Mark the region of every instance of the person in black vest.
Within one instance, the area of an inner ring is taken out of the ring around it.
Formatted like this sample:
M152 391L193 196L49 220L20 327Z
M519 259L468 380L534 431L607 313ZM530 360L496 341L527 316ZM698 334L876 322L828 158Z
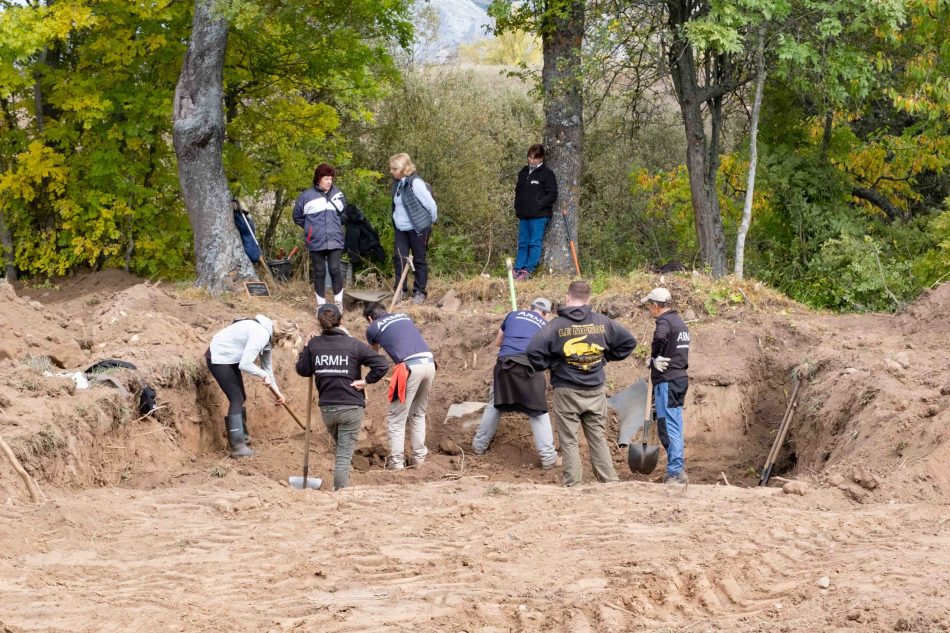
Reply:
M419 466L424 462L428 452L426 445L426 410L428 398L436 375L436 367L433 355L418 329L407 315L401 313L389 314L381 304L373 302L366 305L363 314L369 325L366 331L367 342L375 349L383 348L395 364L390 384L389 395L390 406L387 419L390 451L387 467L392 470L402 470L405 466L405 437L408 426L411 448L412 466Z
M540 260L545 230L553 212L553 208L558 196L557 182L554 172L543 163L545 154L543 145L535 144L529 148L527 158L528 164L519 171L516 185L514 206L519 225L518 251L514 267L516 280L527 280L534 271Z
M665 482L685 484L689 481L685 468L684 447L683 408L688 387L688 359L690 336L687 326L677 311L670 307L672 300L670 292L664 288L654 288L641 301L648 309L656 324L647 366L651 368L651 377L660 441L667 453L668 461Z
M304 239L309 251L314 273L314 286L317 308L326 303L325 293L326 287L325 279L328 267L334 296L334 302L338 305L342 305L344 280L341 265L341 260L345 243L345 237L342 221L343 212L347 205L344 195L334 183L335 171L330 165L322 163L314 170L313 187L307 189L298 196L293 209L293 219L296 224L304 229Z
M400 153L389 158L390 172L394 180L393 186L394 262L397 284L410 251L413 258L414 275L412 303L419 305L425 301L427 294L427 248L432 228L438 217L438 209L427 184L416 175L416 168L408 154ZM400 290L404 298L409 293L405 282Z
M324 304L317 309L317 318L321 328L321 335L312 337L300 354L296 364L296 371L300 376L313 377L319 394L319 403L322 419L336 446L336 455L334 471L334 490L348 487L352 458L365 414L365 386L379 381L390 368L387 360L364 343L350 336L340 326L342 316L340 311L334 304ZM370 369L364 380L361 375L364 366Z

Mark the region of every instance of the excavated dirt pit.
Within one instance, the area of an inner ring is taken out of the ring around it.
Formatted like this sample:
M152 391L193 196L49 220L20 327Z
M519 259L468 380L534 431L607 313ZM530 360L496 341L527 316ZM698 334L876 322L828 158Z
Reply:
M303 493L287 488L286 478L301 471L303 433L258 383L249 383L249 425L258 457L237 462L227 457L223 425L224 398L204 367L202 355L212 334L235 318L260 312L299 324L305 337L315 327L306 293L287 288L272 300L234 296L222 301L109 272L64 281L57 289L0 287L0 432L51 499L33 507L12 468L0 460L0 631L131 630L365 630L570 631L681 630L702 623L706 630L950 630L948 540L950 359L950 285L938 288L898 315L835 316L815 314L780 299L727 307L712 318L687 298L684 306L703 316L692 325L691 384L685 411L689 487L661 486L628 471L624 450L613 449L621 484L562 489L559 473L540 470L525 417L505 416L489 454L476 458L469 447L480 414L445 420L450 404L486 398L495 351L489 346L504 311L504 286L494 282L461 292L462 309L409 308L441 363L428 414L429 459L420 468L394 473L381 469L386 450L384 386L370 387L366 422L348 491ZM805 482L804 496L753 488L791 394L793 369L807 365L798 408L773 475ZM51 357L71 371L106 357L130 361L139 367L108 374L134 394L124 395L108 383L79 391L71 378L43 376ZM644 343L653 324L628 295L608 292L594 305L615 315ZM274 364L291 408L304 419L307 383L293 373L294 351L278 350ZM332 479L332 447L316 416L310 465L312 475ZM644 376L642 344L636 357L607 367L610 394ZM159 411L139 418L134 391L146 382L157 390ZM523 286L524 297L564 292L557 279ZM665 281L678 297L688 297L693 279L679 276ZM354 311L343 322L358 337L366 328ZM441 453L449 441L462 449L461 456ZM593 481L582 445L586 482Z

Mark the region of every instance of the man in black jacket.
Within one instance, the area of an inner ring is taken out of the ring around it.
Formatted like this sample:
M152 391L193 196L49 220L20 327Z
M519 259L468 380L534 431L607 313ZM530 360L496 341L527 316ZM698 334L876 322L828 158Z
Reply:
M516 280L526 280L537 266L540 260L544 235L547 224L551 217L558 194L556 177L552 170L543 164L544 158L544 147L538 143L528 149L528 164L519 172L516 185L514 205L519 224L518 252L514 266Z
M684 465L683 407L688 387L687 371L690 334L685 323L678 313L670 307L672 299L670 292L664 288L655 288L640 301L648 307L656 325L647 366L651 368L651 375L659 434L668 458L666 482L686 484L688 480Z
M636 346L636 340L630 332L608 317L592 311L588 303L591 291L589 284L583 281L573 281L569 287L565 306L558 310L558 316L532 338L526 352L531 365L537 370L550 369L551 384L554 392L553 403L563 463L563 484L570 487L581 483L582 468L579 455L578 432L582 427L587 440L594 476L601 482L618 481L606 439L606 397L604 365L609 361L619 361L629 356Z

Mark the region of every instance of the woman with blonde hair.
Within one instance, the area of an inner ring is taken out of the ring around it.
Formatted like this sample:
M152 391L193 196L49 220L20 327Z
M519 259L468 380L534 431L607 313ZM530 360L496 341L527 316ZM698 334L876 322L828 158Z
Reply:
M413 259L413 266L415 270L413 284L413 303L418 305L426 300L427 271L427 247L432 227L437 219L438 209L428 184L416 174L416 168L408 154L399 152L389 158L390 172L394 180L392 191L393 199L394 249L394 262L397 284L402 275L403 267L411 251ZM408 288L404 282L402 289L395 289L404 296L408 294Z
M265 315L259 314L252 318L237 319L214 335L205 356L208 369L229 400L228 412L225 418L226 430L232 458L252 457L255 453L247 445L249 438L247 427L246 396L242 371L260 379L275 392L278 402L282 403L286 400L276 385L272 362L273 345L286 346L300 345L300 337L295 324L279 325ZM259 360L260 366L254 363Z

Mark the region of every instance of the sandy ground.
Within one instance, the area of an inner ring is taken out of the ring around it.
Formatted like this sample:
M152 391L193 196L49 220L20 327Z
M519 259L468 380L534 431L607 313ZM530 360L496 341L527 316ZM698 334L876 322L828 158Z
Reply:
M539 470L524 417L507 415L490 453L477 459L468 452L478 415L444 421L450 403L485 398L494 355L489 343L504 311L503 287L462 294L464 308L451 314L432 306L411 309L442 364L429 410L430 459L420 468L394 473L381 470L385 404L380 386L373 386L351 490L295 492L283 482L301 469L302 433L256 383L249 386L249 418L258 458L237 463L227 458L220 419L223 399L199 361L210 334L236 317L261 311L308 326L310 305L289 295L266 302L237 296L222 301L105 272L48 289L0 288L0 432L49 497L47 504L33 505L7 463L0 459L0 633L83 631L835 631L950 631L950 285L929 293L900 315L820 316L786 303L726 307L695 322L687 421L688 486L663 486L627 471L623 451L613 452L621 483L561 489L558 473ZM140 370L113 374L133 391L144 381L156 387L162 407L152 418L138 418L133 400L108 385L77 391L69 379L42 376L49 355L63 356L68 370L107 356L132 360ZM806 365L800 406L776 472L807 483L804 496L753 485L788 401L793 368ZM277 353L278 375L298 415L305 411L306 384L292 374L293 351ZM642 340L652 326L623 296L602 302ZM332 478L332 449L317 422L310 462L314 475ZM611 364L607 382L612 392L643 376L642 359ZM466 455L438 454L438 445L454 440ZM364 327L352 312L345 321L358 336ZM553 294L553 289L530 285L526 294Z

